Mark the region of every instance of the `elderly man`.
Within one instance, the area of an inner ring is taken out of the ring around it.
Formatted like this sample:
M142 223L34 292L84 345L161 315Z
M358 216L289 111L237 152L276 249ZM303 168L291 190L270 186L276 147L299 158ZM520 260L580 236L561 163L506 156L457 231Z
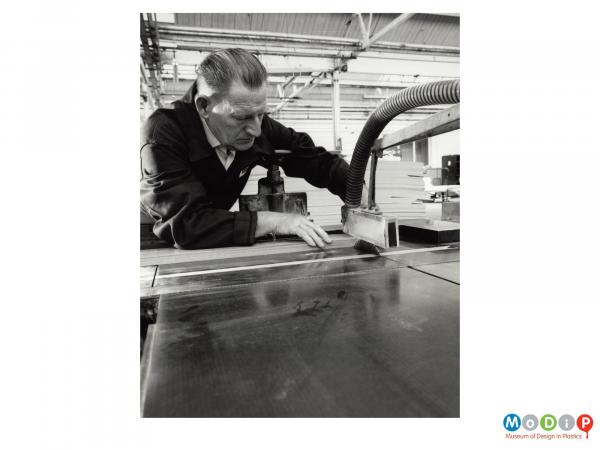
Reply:
M143 127L141 155L141 208L155 221L153 231L160 238L182 249L190 249L254 244L255 238L268 234L297 235L309 245L323 248L332 241L321 227L301 215L273 212L229 211L243 190L253 167L267 165L266 155L272 155L275 149L286 149L291 151L280 164L287 176L303 178L316 187L324 188L344 199L348 165L343 159L316 146L308 135L285 127L267 115L267 71L255 56L242 49L227 49L213 52L201 63L197 80L181 100L174 102L174 109L158 109L148 119Z

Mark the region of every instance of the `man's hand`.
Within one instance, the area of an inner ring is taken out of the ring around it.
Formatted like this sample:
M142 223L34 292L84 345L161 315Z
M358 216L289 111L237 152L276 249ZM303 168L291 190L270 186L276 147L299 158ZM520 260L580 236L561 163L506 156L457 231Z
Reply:
M303 239L309 246L317 246L324 249L327 244L332 242L327 233L318 225L312 222L304 216L296 214L262 211L257 212L258 219L255 237L259 237L271 233L278 235L296 235Z

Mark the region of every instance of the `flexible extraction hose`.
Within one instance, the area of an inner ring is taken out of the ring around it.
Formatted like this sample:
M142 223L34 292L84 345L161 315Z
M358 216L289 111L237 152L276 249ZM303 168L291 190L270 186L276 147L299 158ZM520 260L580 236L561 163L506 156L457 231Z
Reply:
M347 181L345 203L348 208L356 208L360 206L364 177L372 146L386 125L395 117L405 111L421 106L440 104L454 104L460 101L459 93L460 89L459 80L447 80L436 82L428 83L405 89L384 101L371 115L362 130L353 153Z

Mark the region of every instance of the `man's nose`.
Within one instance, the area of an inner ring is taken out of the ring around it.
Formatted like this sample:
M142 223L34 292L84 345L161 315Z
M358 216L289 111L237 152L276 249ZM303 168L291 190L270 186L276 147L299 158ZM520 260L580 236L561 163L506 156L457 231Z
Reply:
M245 129L246 132L255 138L259 137L261 134L261 123L262 121L260 117L257 116L252 119L249 122L246 126Z

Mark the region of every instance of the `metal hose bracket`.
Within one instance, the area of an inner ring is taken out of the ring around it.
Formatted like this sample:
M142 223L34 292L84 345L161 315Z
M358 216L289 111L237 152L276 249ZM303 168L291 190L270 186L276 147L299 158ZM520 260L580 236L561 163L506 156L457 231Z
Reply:
M422 106L441 104L452 104L460 102L460 87L459 80L446 80L419 85L405 89L384 101L369 117L358 139L352 157L347 182L345 203L348 208L356 208L360 206L364 177L372 146L387 124L396 116L411 109Z

